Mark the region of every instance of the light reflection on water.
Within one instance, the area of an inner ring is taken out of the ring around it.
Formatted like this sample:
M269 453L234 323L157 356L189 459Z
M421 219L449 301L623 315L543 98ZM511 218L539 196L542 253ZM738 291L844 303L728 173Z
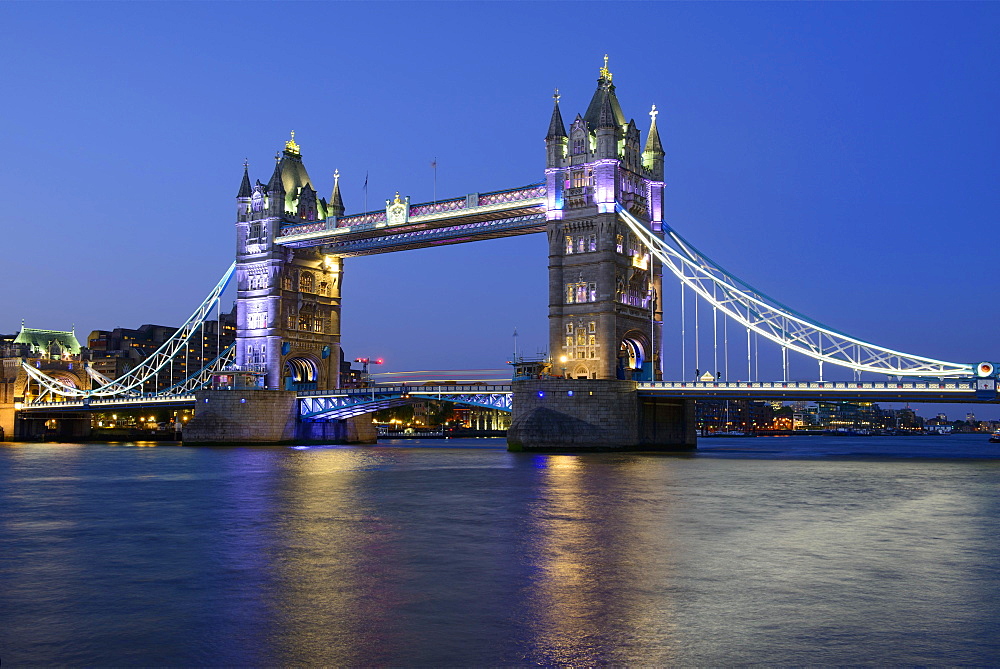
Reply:
M10 667L27 664L366 665L446 665L993 664L1000 653L999 615L1000 563L996 551L1000 463L971 438L940 441L729 440L707 443L702 454L684 458L637 454L537 455L506 453L498 442L345 448L209 448L41 445L0 447L0 656ZM921 459L924 443L953 459Z

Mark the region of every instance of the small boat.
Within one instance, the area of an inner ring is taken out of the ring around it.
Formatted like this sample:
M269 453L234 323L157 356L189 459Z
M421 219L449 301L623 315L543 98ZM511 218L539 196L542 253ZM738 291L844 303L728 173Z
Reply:
M1000 431L999 431L992 434L989 440L989 442L994 443L1000 443Z

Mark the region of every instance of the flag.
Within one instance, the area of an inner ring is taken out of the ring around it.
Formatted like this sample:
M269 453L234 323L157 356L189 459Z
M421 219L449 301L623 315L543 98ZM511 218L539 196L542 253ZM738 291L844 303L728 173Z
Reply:
M436 169L437 167L437 163L436 156L429 165L433 168L431 169Z
M366 191L367 191L368 185L368 173L366 170L366 177L364 183L363 189Z

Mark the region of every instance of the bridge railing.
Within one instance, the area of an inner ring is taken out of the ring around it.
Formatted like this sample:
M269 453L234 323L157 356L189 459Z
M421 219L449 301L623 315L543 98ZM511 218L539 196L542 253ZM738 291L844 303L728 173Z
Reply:
M195 395L191 393L165 396L150 395L142 396L134 396L115 398L100 398L96 397L55 402L37 402L24 405L23 410L48 409L91 408L106 406L133 406L155 404L171 404L195 401Z
M301 391L297 393L298 397L334 396L384 394L437 395L479 393L512 393L512 386L508 384L473 384L439 385L433 386L402 384L381 384L364 388L349 388Z
M975 390L975 382L946 381L938 382L908 382L864 383L824 381L782 382L700 382L651 382L638 384L639 390L652 389L679 390L684 389L730 389L735 390L744 389L792 389L813 390L817 389L838 390L866 389L875 390Z

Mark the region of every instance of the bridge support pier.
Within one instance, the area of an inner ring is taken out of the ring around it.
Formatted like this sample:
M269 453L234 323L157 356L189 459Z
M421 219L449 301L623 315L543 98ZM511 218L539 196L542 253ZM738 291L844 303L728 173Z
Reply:
M295 391L261 390L204 390L195 392L196 400L195 417L183 427L182 440L186 445L254 445L296 443L376 443L376 434L369 417L364 416L326 423L299 423L298 418L298 401Z
M88 413L74 413L60 412L27 414L23 412L15 416L12 436L8 438L14 441L58 441L73 442L87 439L91 434L92 416Z
M514 413L507 438L509 451L585 452L641 450L662 451L689 451L696 448L694 401L681 399L638 397L635 381L603 380L545 379L513 382Z

